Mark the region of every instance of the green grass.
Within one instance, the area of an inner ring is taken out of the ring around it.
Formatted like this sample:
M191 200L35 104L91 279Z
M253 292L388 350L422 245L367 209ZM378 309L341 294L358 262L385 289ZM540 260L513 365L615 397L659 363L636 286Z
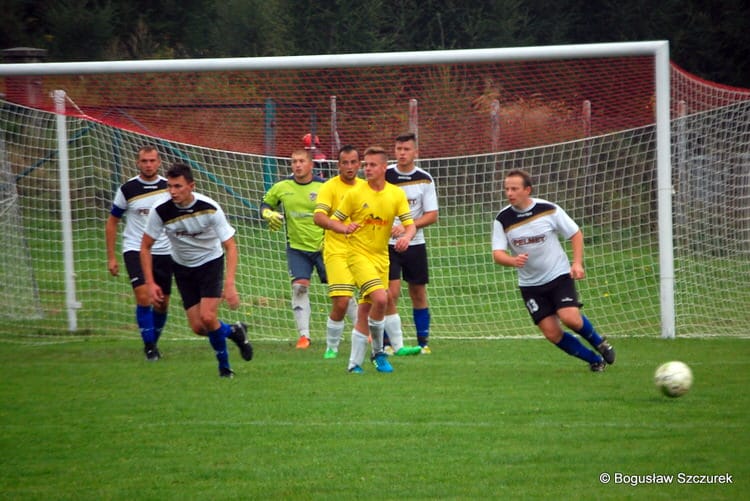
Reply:
M620 358L603 374L591 374L585 365L540 340L433 341L434 355L393 359L396 372L385 376L368 366L363 376L346 374L347 341L338 360L323 360L320 344L304 353L283 342L256 342L256 360L243 363L234 349L231 356L237 376L233 381L218 379L212 353L206 340L164 339L160 345L166 358L155 364L144 362L138 340L98 336L11 337L0 336L0 496L4 499L76 499L520 499L747 499L750 494L750 434L747 417L750 341L746 339L682 339L624 338L614 340ZM601 485L599 475L604 472L631 474L733 474L733 485ZM659 395L651 382L657 364L673 358L687 362L694 370L695 384L690 393L676 400Z

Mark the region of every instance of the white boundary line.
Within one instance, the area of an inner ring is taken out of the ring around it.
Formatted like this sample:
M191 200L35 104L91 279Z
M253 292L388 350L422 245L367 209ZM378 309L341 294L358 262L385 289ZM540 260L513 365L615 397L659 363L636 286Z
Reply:
M21 335L14 337L10 337L4 334L0 334L0 345L34 345L39 346L54 345L92 341L105 342L115 340L128 340L139 341L138 336L108 335L82 335L78 336L70 335ZM544 340L540 333L539 335L499 336L439 336L440 340L458 341L462 340L471 341L525 341ZM750 334L746 335L687 334L678 336L682 339L750 339ZM162 339L171 342L205 342L206 338L197 336L163 337ZM272 342L283 344L293 342L292 338L284 339L265 337L253 337L251 341ZM665 339L656 335L637 334L620 337L622 339ZM618 337L610 337L615 341Z

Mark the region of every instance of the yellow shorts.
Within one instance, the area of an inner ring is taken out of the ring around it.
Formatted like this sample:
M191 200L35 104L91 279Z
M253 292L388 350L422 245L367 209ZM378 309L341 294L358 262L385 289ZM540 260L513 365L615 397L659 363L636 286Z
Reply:
M343 296L348 297L353 297L356 288L354 278L349 268L347 261L347 255L339 253L333 254L326 254L324 250L324 261L326 269L328 284L328 296L331 297Z
M387 258L383 260L373 256L366 256L353 252L348 257L347 261L355 282L359 290L359 303L369 302L369 296L373 291L381 289L386 290L388 286L388 281L389 263Z

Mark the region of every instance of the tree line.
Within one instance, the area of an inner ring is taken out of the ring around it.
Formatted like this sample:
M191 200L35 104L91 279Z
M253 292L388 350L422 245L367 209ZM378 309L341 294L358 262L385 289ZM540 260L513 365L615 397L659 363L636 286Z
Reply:
M750 88L750 4L745 0L608 0L597 2L566 0L503 0L468 2L461 0L330 0L323 2L293 0L2 0L4 14L0 20L0 48L33 47L47 50L46 61L76 61L187 58L247 57L461 49L652 40L670 40L671 61L700 77L727 85Z

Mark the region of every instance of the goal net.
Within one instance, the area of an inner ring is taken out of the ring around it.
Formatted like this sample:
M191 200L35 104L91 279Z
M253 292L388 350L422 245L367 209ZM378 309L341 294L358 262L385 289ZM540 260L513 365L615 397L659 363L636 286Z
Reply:
M33 64L25 75L14 65L0 65L5 92L0 118L19 211L13 231L25 237L29 266L13 265L15 273L36 286L46 329L58 332L66 327L66 311L60 211L59 159L52 91L64 89L76 292L78 328L96 334L133 333L133 296L126 279L110 277L106 265L104 224L116 187L136 173L135 158L138 147L149 142L160 149L165 165L181 160L195 169L197 190L219 200L237 231L240 259L238 286L243 303L239 313L222 309L221 318L246 321L255 339L296 339L282 232L269 232L256 211L267 187L290 172L289 155L307 133L320 136L322 152L332 160L339 145L353 144L361 150L376 143L392 151L395 135L406 130L417 131L421 166L435 177L440 205L440 221L426 230L431 273L429 291L434 339L538 335L520 300L514 271L492 263L490 237L493 218L506 203L502 187L503 174L515 166L530 170L536 181L534 195L560 203L581 226L585 236L587 278L577 284L585 310L604 334L611 336L663 335L664 253L659 236L672 234L672 303L676 335L747 335L750 278L750 91L705 82L671 65L669 116L672 215L659 219L660 193L655 64L652 55L623 51L627 44L610 44L614 50L589 57L573 56L562 47L513 52L514 57L495 58L492 51L445 51L422 53L298 57L227 60L113 63ZM312 280L312 339L322 343L329 304L325 287ZM167 331L176 336L191 336L175 298ZM414 333L407 293L399 303L407 339ZM20 311L8 325L23 325L31 315Z
M29 248L25 236L26 232L21 214L16 187L7 157L4 137L0 137L0 246L3 250L0 268L0 302L3 306L0 310L0 317L5 319L22 318L38 319L43 317Z

